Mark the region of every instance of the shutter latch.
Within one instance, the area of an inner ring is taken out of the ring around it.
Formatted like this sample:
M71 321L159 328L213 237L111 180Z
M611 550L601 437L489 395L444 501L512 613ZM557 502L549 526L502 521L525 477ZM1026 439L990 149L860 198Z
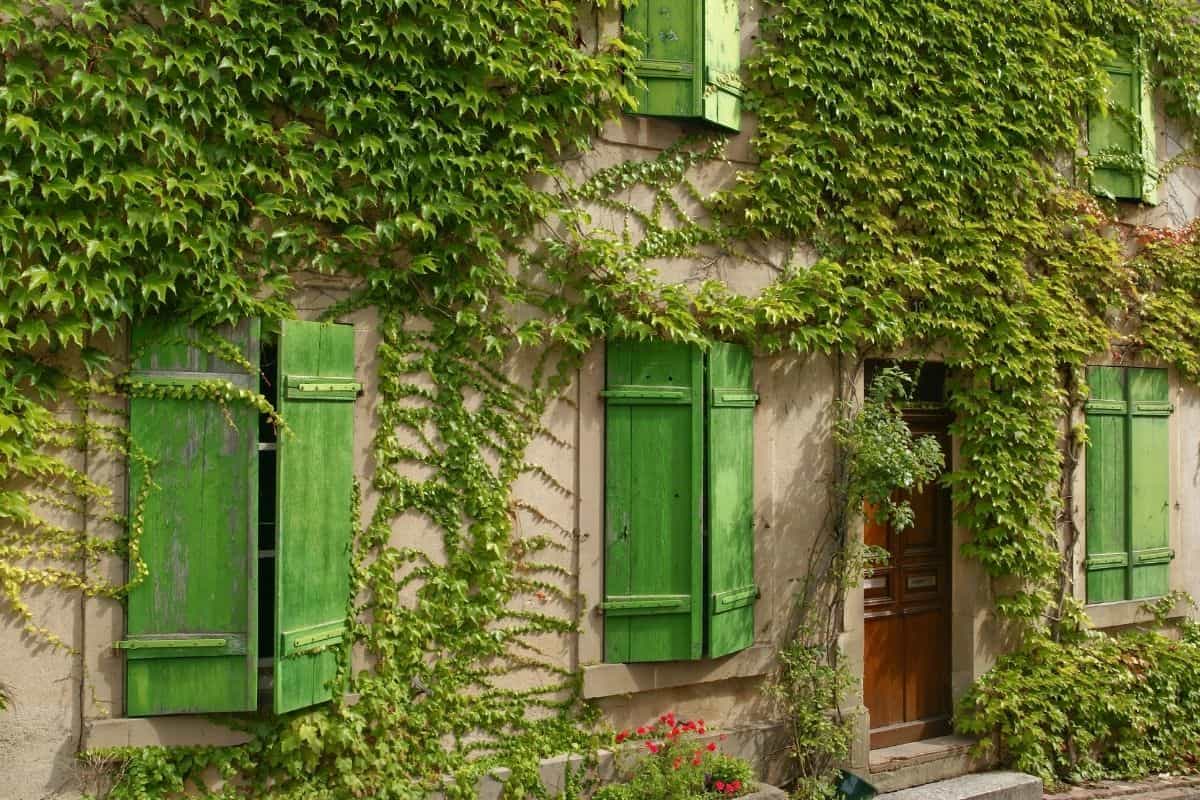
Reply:
M347 378L287 375L284 382L286 400L339 401L354 401L362 391L362 384Z

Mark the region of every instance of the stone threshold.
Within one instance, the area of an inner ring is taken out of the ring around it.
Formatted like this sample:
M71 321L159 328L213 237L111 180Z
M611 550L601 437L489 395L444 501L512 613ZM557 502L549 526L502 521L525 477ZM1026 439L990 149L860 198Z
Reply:
M974 755L972 751L977 742L974 738L955 735L947 735L910 743L872 750L869 754L869 774L862 776L881 793L894 792L916 786L938 782L989 769L992 765L990 759Z

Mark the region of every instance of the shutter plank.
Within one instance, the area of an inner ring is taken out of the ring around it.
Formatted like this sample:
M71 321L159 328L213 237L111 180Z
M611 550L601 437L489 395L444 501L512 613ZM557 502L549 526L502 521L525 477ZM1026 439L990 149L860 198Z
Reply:
M754 639L754 603L758 596L754 572L753 442L756 395L753 388L751 352L742 346L716 343L708 355L707 428L708 531L707 566L707 655L716 657L739 651L751 645Z
M701 567L702 439L700 400L702 365L699 349L683 344L615 342L609 345L607 382L611 393L606 404L605 659L610 662L653 661L699 658L702 639ZM686 390L680 400L665 389Z
M1087 410L1088 442L1086 456L1086 593L1088 604L1125 600L1128 556L1126 536L1126 415L1124 370L1113 367L1091 367L1087 373L1091 394Z
M740 65L740 29L738 0L705 0L703 115L706 120L732 131L738 131L740 127L742 89L739 75Z
M1128 370L1128 392L1130 407L1130 442L1129 509L1131 552L1131 600L1165 595L1169 589L1169 565L1173 555L1170 547L1169 526L1170 518L1169 393L1167 372L1163 369L1135 368Z
M127 607L127 638L117 646L126 651L126 710L129 716L251 710L256 707L256 586L257 460L256 456L257 410L241 404L220 405L209 401L132 397L130 403L130 437L155 463L151 475L157 485L146 501L141 549L149 575L129 592ZM176 384L190 380L224 379L246 386L255 378L187 343L192 334L184 327L146 323L133 328L134 380L154 381L169 376ZM257 364L259 326L256 320L222 332ZM130 502L141 492L146 476L140 464L130 460ZM218 648L194 644L204 640L224 642Z
M350 326L285 320L280 331L278 385L287 388L290 376L336 380L317 381L323 391L308 392L284 390L278 406L292 433L281 435L277 447L277 465L276 624L277 638L273 703L278 714L329 700L347 620L353 483L353 389L339 391L336 387L354 383L354 329Z

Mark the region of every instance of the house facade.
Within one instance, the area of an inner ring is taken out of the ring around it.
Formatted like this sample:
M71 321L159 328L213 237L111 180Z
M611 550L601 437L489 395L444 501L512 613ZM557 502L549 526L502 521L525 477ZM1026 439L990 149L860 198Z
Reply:
M375 308L323 317L356 288L352 281L314 274L301 277L296 320L269 332L252 320L221 332L246 359L217 357L165 320L133 325L104 346L130 373L130 395L99 417L127 429L147 461L108 451L69 454L73 466L114 493L117 515L140 509L142 574L127 600L46 592L30 596L34 616L73 650L45 648L15 625L0 627L0 678L11 687L12 707L0 714L0 754L8 776L0 795L15 800L76 795L86 787L78 752L124 746L235 745L248 736L221 723L238 713L283 714L329 702L348 621L344 601L352 584L351 539L370 525L381 501L374 445L387 422L378 376L391 336ZM512 609L578 619L578 629L530 634L541 660L580 679L580 692L613 730L635 728L670 710L728 736L728 749L752 758L768 781L787 778L787 728L762 690L795 623L797 591L813 570L835 498L829 484L838 453L832 431L837 403L863 396L873 370L887 361L913 361L906 352L881 352L866 360L824 355L758 354L742 345L613 341L596 343L570 373L568 386L549 402L512 489L513 538L548 535L546 590L519 595ZM995 611L996 585L963 551L973 532L956 518L948 490L932 485L912 494L916 523L905 532L859 519L854 533L892 556L846 594L838 642L855 683L841 707L856 727L849 767L878 785L898 788L981 766L949 735L954 704L1012 642ZM1073 572L1074 592L1097 629L1112 630L1152 620L1143 602L1178 591L1200 596L1200 389L1161 363L1130 359L1118 349L1090 358L1083 419L1090 437L1074 476L1069 511L1078 537L1058 542ZM688 214L705 215L699 199L754 166L755 119L742 111L738 67L758 38L759 5L733 0L644 0L624 18L651 42L641 69L640 111L617 118L566 170L580 179L630 160L651 160L692 134L724 136L725 156L694 169L695 193L678 197ZM1200 215L1200 172L1182 167L1165 176L1099 169L1092 180L1129 224L1183 228ZM1183 150L1184 135L1142 86L1136 62L1113 64L1114 88L1147 123L1136 138L1100 118L1081 129L1081 140L1151 153L1163 164ZM657 265L662 283L690 285L715 277L743 296L760 293L796 255L766 242L752 260L725 253L664 259ZM929 356L907 418L914 432L936 437L952 471L962 444L951 427L946 372ZM268 396L290 430L279 434L261 409L157 393L156 386L199 386L214 379ZM404 514L390 520L390 546L444 559L442 529L426 514ZM101 536L121 532L108 514L46 507L45 518ZM622 25L620 11L608 8L584 26L587 40L612 36ZM86 568L117 584L128 578L130 559L109 554ZM599 204L590 210L593 224L617 235L628 226L626 211ZM533 368L534 355L520 351L496 370L520 383ZM514 692L538 687L542 674L516 670L496 680ZM888 749L932 740L936 758L915 763ZM429 442L400 424L396 442L418 454ZM656 202L652 191L638 187L623 202L647 210ZM400 473L416 478L428 467L413 457ZM370 669L373 656L354 648L354 668ZM418 603L416 587L404 585L399 602Z

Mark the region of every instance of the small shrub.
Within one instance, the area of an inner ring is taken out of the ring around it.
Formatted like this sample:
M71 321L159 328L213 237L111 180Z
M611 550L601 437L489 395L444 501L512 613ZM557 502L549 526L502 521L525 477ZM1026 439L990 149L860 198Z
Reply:
M984 747L999 746L999 759L1017 769L1037 775L1049 784L1088 780L1133 778L1166 771L1196 770L1200 752L1200 632L1195 623L1183 622L1178 640L1154 631L1141 630L1111 636L1093 633L1077 641L1062 643L1041 638L1028 641L1017 651L1004 657L962 698L956 723L960 732L987 737Z
M673 713L667 713L651 725L617 733L615 743L641 742L640 754L628 782L603 786L594 796L594 800L713 800L738 797L753 790L753 775L750 765L743 759L719 752L717 742L700 742L696 738L707 731L703 721L678 720Z

